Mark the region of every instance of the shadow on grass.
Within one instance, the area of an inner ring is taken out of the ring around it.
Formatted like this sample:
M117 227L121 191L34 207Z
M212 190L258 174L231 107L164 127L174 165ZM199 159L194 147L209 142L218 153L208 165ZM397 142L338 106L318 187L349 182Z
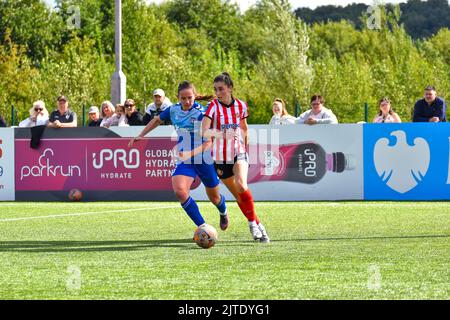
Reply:
M165 240L149 240L127 241L0 241L0 252L33 252L37 253L48 252L93 252L116 251L133 251L142 250L150 248L175 248L187 250L196 250L200 249L192 239L170 239ZM254 241L234 241L234 245L252 245ZM231 241L224 241L220 243L225 243L228 245L233 245Z
M33 252L37 253L48 252L91 252L114 251L133 251L142 250L150 248L175 248L187 250L196 250L201 249L196 246L192 239L163 239L159 240L116 241L0 241L0 252ZM276 243L291 242L328 241L370 240L422 239L439 238L450 238L450 235L406 235L404 236L380 236L358 237L338 237L316 238L281 239L271 240ZM221 246L254 246L259 243L250 240L246 241L239 240L233 241L226 240L219 242Z

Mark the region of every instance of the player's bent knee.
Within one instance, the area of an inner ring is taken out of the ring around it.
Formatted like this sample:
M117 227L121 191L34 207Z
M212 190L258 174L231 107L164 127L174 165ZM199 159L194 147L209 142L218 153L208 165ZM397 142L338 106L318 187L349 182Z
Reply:
M221 200L221 198L220 194L216 195L209 195L209 200L214 204L219 204Z
M241 179L236 179L236 185L238 193L240 193L245 192L248 188L247 183Z
M179 201L183 203L184 202L189 198L189 192L188 192L184 190L175 190L175 195Z

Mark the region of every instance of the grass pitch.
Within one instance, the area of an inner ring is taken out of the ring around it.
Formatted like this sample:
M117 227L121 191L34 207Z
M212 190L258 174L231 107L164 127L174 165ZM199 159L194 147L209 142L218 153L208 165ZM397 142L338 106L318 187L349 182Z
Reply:
M272 239L271 244L260 244L252 240L244 217L234 203L229 203L230 227L226 232L220 231L217 211L210 203L198 204L208 222L219 230L219 242L213 248L206 250L198 248L192 240L194 226L177 203L115 203L0 203L0 299L346 299L450 299L450 203L440 202L429 203L353 202L323 203L257 203L256 208Z

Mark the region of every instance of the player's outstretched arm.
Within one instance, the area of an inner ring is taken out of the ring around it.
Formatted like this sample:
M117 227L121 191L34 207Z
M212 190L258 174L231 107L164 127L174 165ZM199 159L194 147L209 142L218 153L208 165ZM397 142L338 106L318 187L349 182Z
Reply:
M206 141L201 145L197 147L190 151L183 151L178 153L178 157L180 161L184 161L193 157L200 153L202 153L211 148L212 144L212 143L211 139L209 139Z
M223 134L221 131L214 129L211 128L211 126L212 120L209 118L205 116L202 121L201 127L202 137L208 140L210 140L213 138L224 139Z
M163 123L159 116L155 116L144 128L138 136L131 139L128 145L128 147L130 147L131 148L135 142L140 140L141 139L147 134Z

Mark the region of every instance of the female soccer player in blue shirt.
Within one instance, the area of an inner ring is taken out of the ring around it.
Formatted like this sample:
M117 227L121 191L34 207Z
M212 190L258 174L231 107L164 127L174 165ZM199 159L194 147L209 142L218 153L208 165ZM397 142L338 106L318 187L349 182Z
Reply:
M219 181L214 166L213 161L207 161L201 153L196 157L194 149L204 149L200 130L204 112L203 106L195 101L196 96L195 87L189 81L185 81L178 86L178 95L179 103L165 109L162 113L147 124L140 134L129 142L129 147L142 138L165 121L170 120L177 131L178 137L178 147L181 158L178 159L176 168L172 176L172 183L175 194L181 205L188 215L197 226L205 224L205 222L194 199L190 196L189 191L193 182L198 174L205 187L209 199L218 209L220 213L220 226L222 230L226 230L228 226L228 218L225 200L224 196L219 193Z

